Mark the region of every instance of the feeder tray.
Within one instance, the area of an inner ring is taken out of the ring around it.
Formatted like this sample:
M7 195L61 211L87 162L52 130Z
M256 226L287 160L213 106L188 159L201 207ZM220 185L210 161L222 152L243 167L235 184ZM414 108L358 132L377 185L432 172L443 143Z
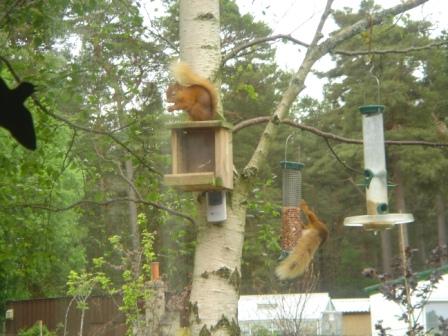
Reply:
M365 215L346 217L344 220L344 226L358 227L362 227L366 230L375 231L390 229L395 225L400 224L405 224L413 222L414 218L412 214L404 213L397 213L395 214L387 214L369 215Z

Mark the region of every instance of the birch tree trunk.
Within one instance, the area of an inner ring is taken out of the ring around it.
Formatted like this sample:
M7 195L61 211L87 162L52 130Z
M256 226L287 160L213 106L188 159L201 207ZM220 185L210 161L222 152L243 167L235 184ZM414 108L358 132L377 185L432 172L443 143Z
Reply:
M308 48L304 59L299 69L293 76L289 85L266 127L252 156L241 174L234 180L234 190L227 195L228 218L224 223L217 225L207 223L205 217L204 197L200 195L198 204L200 217L198 221L199 229L195 254L192 290L190 298L191 310L190 322L192 336L225 335L240 335L237 321L237 314L239 291L241 258L244 239L244 232L248 192L262 165L268 159L271 143L278 131L277 122L287 117L292 104L303 89L305 80L315 62L346 40L364 31L373 25L378 25L386 19L406 11L429 0L410 0L376 14L369 15L350 26L336 32L321 42L323 25L331 12L332 0L327 0L327 4L312 41ZM194 70L208 78L215 78L220 62L219 19L219 0L180 0L180 45L181 59L190 64Z
M180 52L181 59L187 62L195 71L204 76L213 79L217 72L221 61L220 46L220 38L219 33L220 31L219 0L181 0L180 5L179 14L180 20L179 24Z
M245 207L241 207L241 193L235 192L233 198L229 193L228 198L227 221L219 225L207 223L205 213L205 201L203 195L199 196L198 204L200 217L197 222L199 226L195 254L192 289L190 297L191 309L191 315L190 322L192 335L233 335L238 334L237 311L239 292L240 270L244 232ZM219 0L182 0L180 4L180 45L181 59L191 65L196 72L208 78L215 78L221 61L220 54L219 21Z

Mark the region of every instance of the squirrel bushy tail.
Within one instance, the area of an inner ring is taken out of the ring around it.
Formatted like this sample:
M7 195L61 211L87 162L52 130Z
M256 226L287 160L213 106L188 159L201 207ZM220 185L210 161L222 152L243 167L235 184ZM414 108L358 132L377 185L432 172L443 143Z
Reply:
M308 219L308 225L303 231L294 248L291 252L285 259L281 261L279 265L276 269L276 275L280 280L292 279L299 276L305 272L312 260L317 249L324 243L328 236L328 230L323 222L321 222L311 209L307 206L306 202L302 201L300 207Z
M217 107L217 99L218 95L216 87L207 79L201 76L194 72L188 64L184 62L175 62L170 65L170 70L174 78L179 85L186 87L197 85L202 87L208 91L210 95L213 114L215 114Z

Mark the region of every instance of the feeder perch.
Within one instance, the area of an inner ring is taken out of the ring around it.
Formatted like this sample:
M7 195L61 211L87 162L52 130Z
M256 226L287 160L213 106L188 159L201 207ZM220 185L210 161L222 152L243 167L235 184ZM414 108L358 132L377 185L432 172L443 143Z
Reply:
M378 230L391 228L394 224L404 224L414 221L412 214L389 214L386 161L384 141L383 120L384 105L366 105L359 108L362 115L364 162L364 184L366 191L366 199L367 215L361 216L345 217L344 226L361 226L368 230Z
M177 123L170 125L171 131L172 173L164 176L164 184L186 191L198 191L233 190L233 163L232 140L232 127L230 124L220 120L211 120L209 121L201 121Z

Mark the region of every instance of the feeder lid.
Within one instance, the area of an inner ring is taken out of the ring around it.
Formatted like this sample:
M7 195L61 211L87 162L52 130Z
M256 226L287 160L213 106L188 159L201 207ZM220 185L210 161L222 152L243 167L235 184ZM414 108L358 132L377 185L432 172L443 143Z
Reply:
M405 224L413 222L414 218L412 214L402 213L398 213L394 214L365 215L346 217L344 220L344 226L350 226L357 227L362 226L366 230L381 230L393 228L392 227L397 224Z
M373 104L369 105L359 106L359 111L364 115L370 115L378 113L383 113L385 108L385 106L383 105L378 105Z
M304 164L299 162L286 161L282 161L280 162L281 168L285 169L296 170L301 170L304 168Z

